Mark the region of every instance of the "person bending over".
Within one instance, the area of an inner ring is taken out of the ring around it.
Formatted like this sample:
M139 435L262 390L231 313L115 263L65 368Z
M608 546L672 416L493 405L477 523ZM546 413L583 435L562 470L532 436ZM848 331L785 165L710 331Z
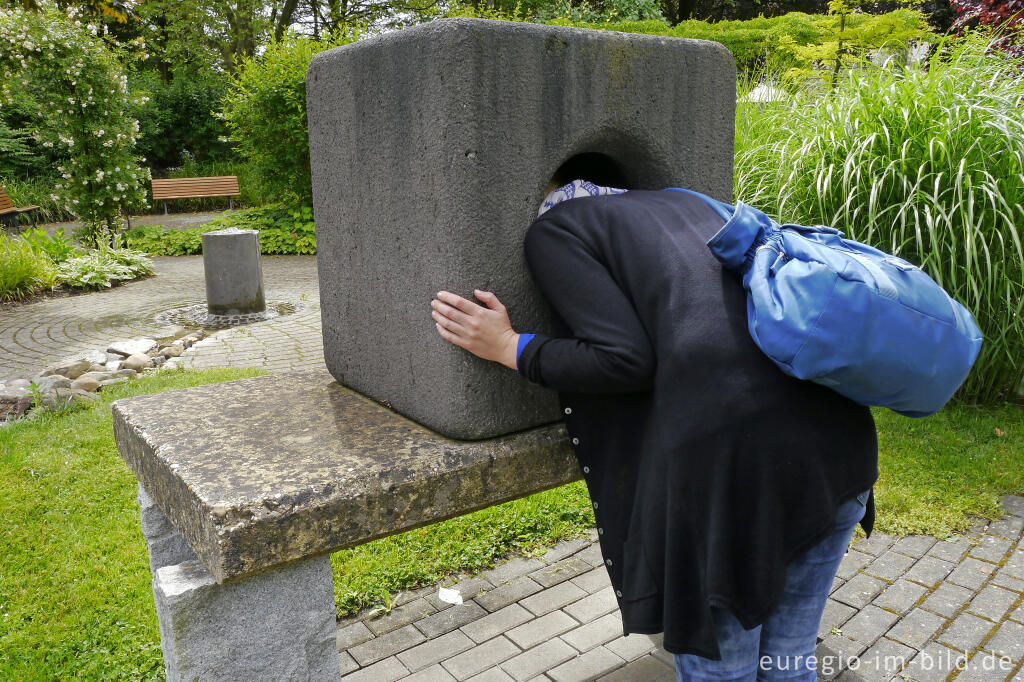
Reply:
M565 424L592 500L602 556L620 609L624 633L663 633L663 648L674 655L678 680L815 680L818 662L814 657L820 620L833 579L858 521L870 537L874 519L873 486L878 476L876 431L870 411L828 388L784 375L755 345L747 329L745 293L738 276L723 269L704 244L728 219L695 193L658 190L620 190L558 176L523 241L529 269L552 312L553 334L519 333L512 328L506 309L494 292L474 290L478 303L442 290L430 304L441 337L481 358L501 363L531 382L557 390Z

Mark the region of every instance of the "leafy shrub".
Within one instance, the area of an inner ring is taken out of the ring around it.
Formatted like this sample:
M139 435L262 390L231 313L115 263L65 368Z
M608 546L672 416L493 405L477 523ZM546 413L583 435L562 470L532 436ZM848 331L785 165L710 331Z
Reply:
M43 228L36 228L22 233L21 238L27 243L37 255L43 255L56 265L67 260L75 254L77 250L69 238L65 236L64 230L61 226L54 235L49 236Z
M240 66L238 75L224 100L224 116L237 150L253 164L269 199L309 203L311 199L311 184L306 111L306 73L314 55L322 51L355 41L361 35L358 29L351 33L326 40L315 40L289 35L279 41L272 41L261 56L245 59Z
M153 273L152 262L145 254L127 249L101 248L81 256L70 259L58 266L57 275L62 284L75 288L91 288L110 287L113 282L130 280Z
M174 229L167 229L160 225L138 226L123 234L126 247L152 255L176 256L201 254L202 250L201 235L204 228Z
M973 313L985 338L981 353L959 396L968 402L996 402L1010 397L1024 376L1024 256L1020 228L1024 223L1024 127L1024 77L1009 58L998 52L986 53L989 45L973 39L956 44L943 44L926 68L889 66L848 74L831 97L805 92L769 106L741 105L737 111L735 180L736 196L781 220L832 225L850 236L916 263Z
M18 300L45 288L51 288L55 282L55 268L48 258L35 252L30 244L23 240L9 237L0 231L0 301Z
M166 229L161 226L142 226L125 233L127 246L153 255L198 255L202 253L201 235L205 232L230 228L258 230L262 254L268 255L316 254L316 238L311 205L287 206L276 204L226 213L199 227L181 230Z

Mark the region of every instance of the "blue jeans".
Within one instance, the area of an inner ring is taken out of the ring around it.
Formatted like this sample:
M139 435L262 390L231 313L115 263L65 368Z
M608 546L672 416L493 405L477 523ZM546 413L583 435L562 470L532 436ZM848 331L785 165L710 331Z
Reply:
M848 547L854 528L865 512L870 489L839 504L835 531L821 542L788 563L784 593L778 606L761 625L749 630L744 628L728 609L712 607L716 636L722 658L718 661L690 654L674 654L677 682L765 681L786 680L804 682L816 682L818 668L815 656L818 629L826 601L837 569Z

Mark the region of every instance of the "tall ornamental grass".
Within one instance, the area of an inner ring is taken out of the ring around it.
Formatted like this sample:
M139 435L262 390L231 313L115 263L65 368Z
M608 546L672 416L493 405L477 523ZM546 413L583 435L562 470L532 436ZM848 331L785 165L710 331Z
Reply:
M30 245L23 240L10 238L0 230L0 302L19 299L54 285L56 276L55 268L47 256L36 253Z
M1010 398L1024 376L1024 251L1021 240L1024 220L1024 77L1016 63L973 38L944 45L921 67L885 66L850 72L832 93L801 91L773 104L740 104L737 113L735 177L737 199L759 207L781 221L832 225L850 237L896 254L920 266L973 313L985 337L982 352L957 397L969 403L991 403Z

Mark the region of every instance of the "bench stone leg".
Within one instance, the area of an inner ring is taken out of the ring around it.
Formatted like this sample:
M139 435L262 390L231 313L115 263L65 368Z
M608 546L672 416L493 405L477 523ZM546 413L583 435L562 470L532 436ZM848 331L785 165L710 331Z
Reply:
M164 514L155 504L145 489L139 483L137 498L140 510L140 520L149 553L151 571L155 577L158 568L185 562L198 562L196 556L181 536L174 529Z
M331 566L328 554L300 561L233 582L218 584L197 560L172 527L169 533L147 535L153 578L153 589L168 682L262 680L336 682L341 679L340 661L336 647L336 617ZM139 497L144 528L162 530L167 520L140 486ZM163 563L186 552L189 557L177 563Z

